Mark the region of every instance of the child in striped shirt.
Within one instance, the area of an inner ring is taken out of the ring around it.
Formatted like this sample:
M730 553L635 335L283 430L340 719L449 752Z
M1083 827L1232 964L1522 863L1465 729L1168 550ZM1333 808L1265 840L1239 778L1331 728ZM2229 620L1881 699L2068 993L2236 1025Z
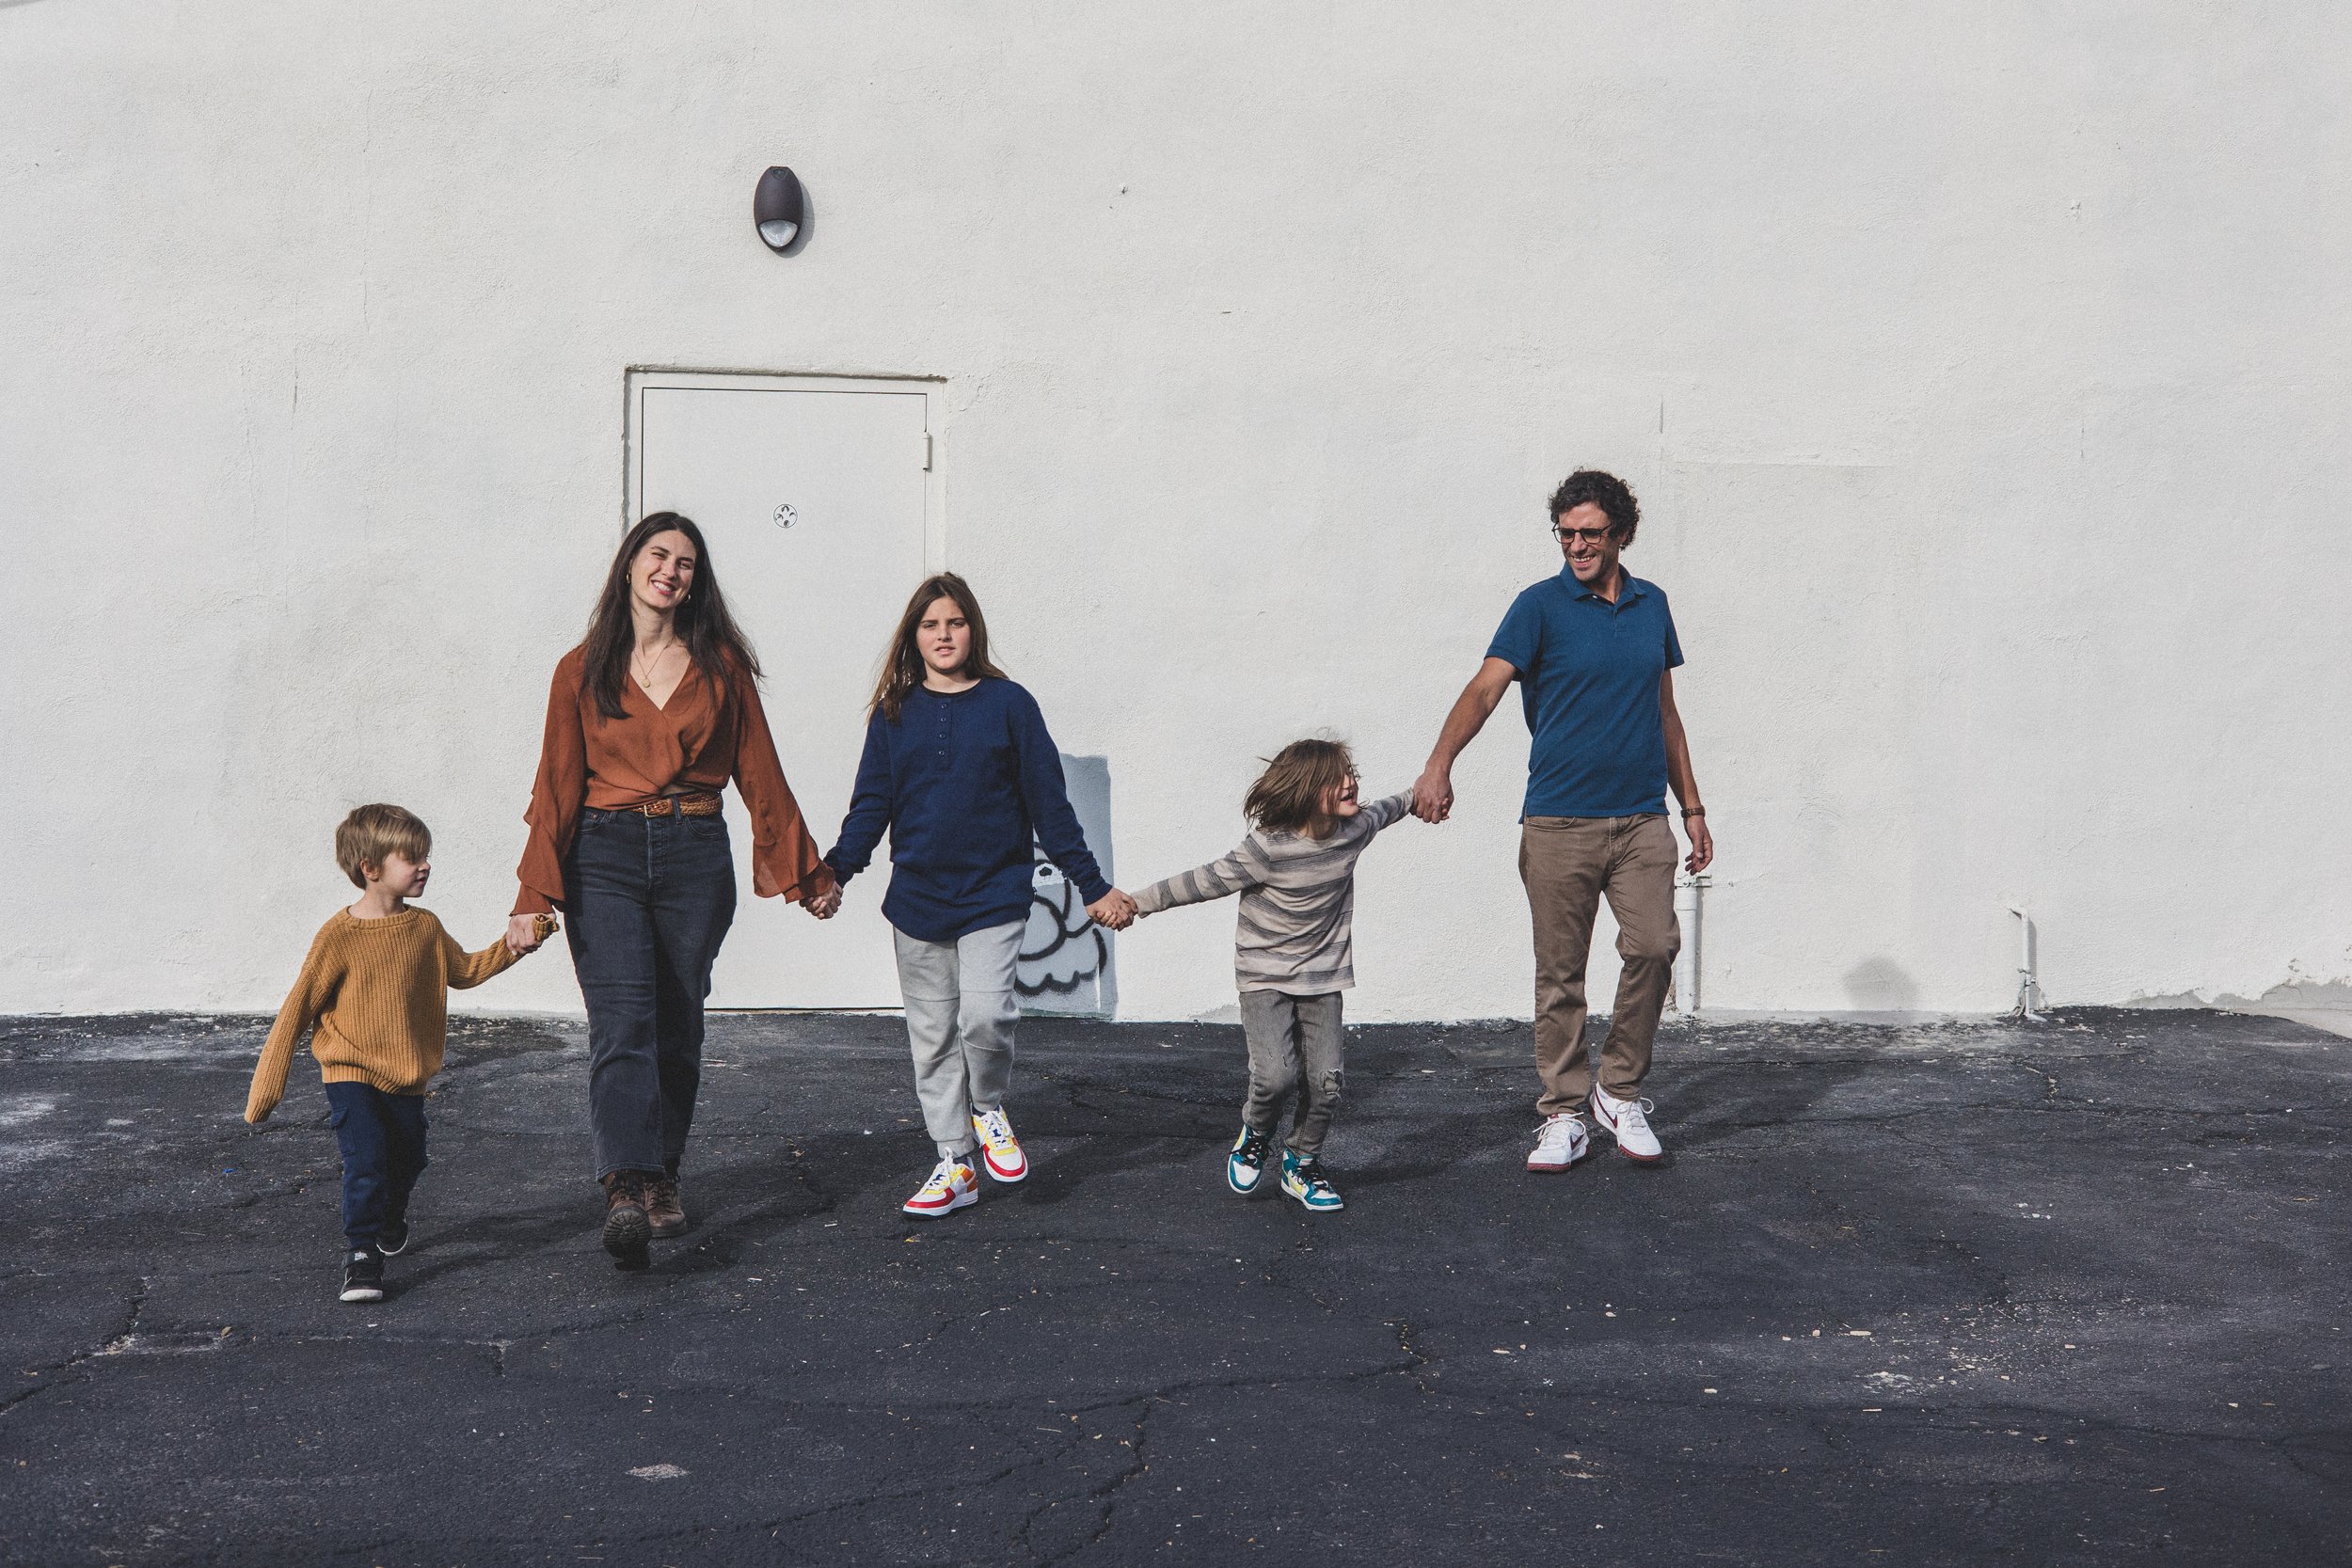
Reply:
M1341 1094L1343 1075L1343 991L1352 986L1352 918L1355 863L1377 832L1409 815L1410 792L1359 805L1356 768L1344 744L1308 738L1282 748L1251 788L1244 803L1254 829L1235 850L1213 863L1165 880L1133 895L1138 916L1239 893L1235 966L1248 1054L1248 1089L1242 1130L1228 1157L1226 1177L1232 1191L1247 1196L1255 1191L1287 1102L1297 1094L1296 1117L1281 1157L1280 1188L1312 1212L1342 1209L1343 1202L1322 1167L1320 1150Z

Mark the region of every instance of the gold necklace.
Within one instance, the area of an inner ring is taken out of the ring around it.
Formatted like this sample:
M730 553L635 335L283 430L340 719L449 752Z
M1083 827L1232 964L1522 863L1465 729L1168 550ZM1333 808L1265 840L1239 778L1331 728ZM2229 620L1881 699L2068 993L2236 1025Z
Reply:
M632 655L631 667L633 675L641 689L650 691L663 661L671 651L683 645L675 641L657 650L649 660L644 660L642 670L640 666L642 656Z

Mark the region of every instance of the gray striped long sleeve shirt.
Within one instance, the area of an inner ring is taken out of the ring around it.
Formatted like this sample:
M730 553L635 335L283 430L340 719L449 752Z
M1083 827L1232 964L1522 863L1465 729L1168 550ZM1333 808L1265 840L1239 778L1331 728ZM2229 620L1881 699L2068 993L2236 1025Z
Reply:
M1236 944L1236 973L1240 990L1272 990L1295 995L1322 994L1353 987L1352 921L1355 863L1375 835L1407 815L1412 797L1406 792L1363 805L1324 839L1254 829L1234 851L1214 862L1154 884L1133 895L1141 915L1240 893Z

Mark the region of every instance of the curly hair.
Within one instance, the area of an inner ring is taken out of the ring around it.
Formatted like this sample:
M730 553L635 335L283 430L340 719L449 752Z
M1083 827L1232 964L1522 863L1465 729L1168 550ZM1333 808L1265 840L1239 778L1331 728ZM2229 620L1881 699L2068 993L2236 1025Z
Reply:
M1620 548L1630 545L1635 537L1640 515L1639 503L1628 484L1601 469L1579 469L1569 475L1550 497L1547 513L1548 523L1556 526L1560 517L1579 505L1590 503L1599 507L1609 520L1612 535Z

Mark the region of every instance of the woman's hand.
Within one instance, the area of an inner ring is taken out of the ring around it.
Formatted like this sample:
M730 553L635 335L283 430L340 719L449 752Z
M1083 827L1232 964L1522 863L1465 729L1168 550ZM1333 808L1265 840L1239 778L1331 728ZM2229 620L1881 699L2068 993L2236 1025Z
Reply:
M527 913L511 914L504 940L509 949L518 957L534 951L546 941L538 923L548 917Z
M834 917L841 907L843 893L839 885L835 884L822 894L814 895L804 900L803 906L808 913L819 920L827 920Z

